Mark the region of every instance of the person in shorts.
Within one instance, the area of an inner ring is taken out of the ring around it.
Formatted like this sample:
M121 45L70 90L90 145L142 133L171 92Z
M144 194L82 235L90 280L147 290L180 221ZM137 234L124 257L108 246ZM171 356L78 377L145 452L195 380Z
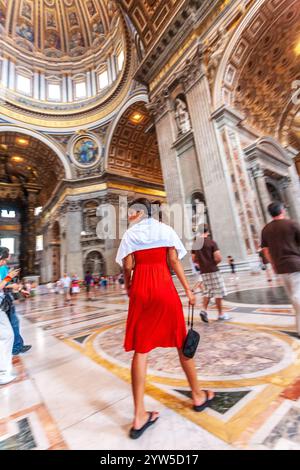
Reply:
M211 298L214 298L217 306L219 317L218 315L218 320L225 321L230 319L229 315L223 312L223 306L222 301L226 293L223 279L218 267L222 260L220 251L216 242L210 238L209 227L205 225L202 233L194 245L194 249L192 251L192 261L199 266L201 273L203 285L203 309L200 313L200 316L203 322L208 323L208 318L207 309Z

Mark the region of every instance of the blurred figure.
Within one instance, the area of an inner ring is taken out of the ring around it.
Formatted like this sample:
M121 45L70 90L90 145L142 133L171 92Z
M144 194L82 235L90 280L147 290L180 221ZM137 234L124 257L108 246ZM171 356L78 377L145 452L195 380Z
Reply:
M7 297L7 300L11 299L10 309L8 313L9 319L14 332L13 355L19 355L20 353L24 353L30 350L32 346L30 345L25 345L22 337L20 331L20 324L19 319L17 315L14 303L14 298L11 290L18 286L19 291L24 295L28 295L27 291L21 288L18 282L13 282L7 286L5 293ZM9 269L7 264L10 258L9 248L2 247L0 252L0 256L2 260L2 266L0 266L0 282L4 280L9 274ZM19 274L19 270L17 270L17 275L14 277L17 278Z
M5 307L4 303L6 303L5 299L5 295L4 288L10 283L13 278L19 274L19 270L11 270L0 282L0 385L4 385L9 383L13 381L17 376L12 373L12 352L14 341L14 332L8 316L9 313ZM7 252L3 252L3 248L0 248L0 267L6 264L5 259L7 258L2 258L3 254L5 256Z
M71 300L70 291L71 285L71 281L72 283L70 276L66 273L64 273L64 274L60 281L61 287L63 288L64 296L64 300L65 304L68 304Z
M89 271L87 271L85 276L84 283L85 281L86 293L86 300L92 300L91 293L91 288L93 287L94 283L93 277Z
M208 237L210 236L208 225L207 227L205 224L203 232L199 237L203 238L202 248L192 250L192 259L194 263L198 265L201 271L204 286L203 301L203 310L200 312L200 316L203 322L208 323L208 318L207 309L210 301L214 296L219 314L218 320L222 321L226 321L230 319L229 315L223 312L222 300L226 294L224 282L218 267L222 260L222 257L220 251L216 242Z
M227 258L229 266L230 266L231 272L234 276L236 273L236 272L234 260L232 256L230 254Z
M80 293L79 278L77 275L78 274L73 274L72 277L71 288L72 294L78 294Z

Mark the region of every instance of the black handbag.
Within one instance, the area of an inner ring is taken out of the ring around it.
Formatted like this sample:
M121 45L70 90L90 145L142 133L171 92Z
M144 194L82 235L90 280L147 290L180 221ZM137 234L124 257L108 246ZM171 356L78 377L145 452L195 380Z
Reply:
M6 293L5 294L0 304L0 310L4 311L7 315L9 315L13 304L13 302L11 298L10 294Z
M182 351L183 351L183 355L188 358L193 358L196 352L198 345L200 341L200 334L196 331L193 329L194 311L194 306L189 305L188 314L188 327L190 327L185 340Z

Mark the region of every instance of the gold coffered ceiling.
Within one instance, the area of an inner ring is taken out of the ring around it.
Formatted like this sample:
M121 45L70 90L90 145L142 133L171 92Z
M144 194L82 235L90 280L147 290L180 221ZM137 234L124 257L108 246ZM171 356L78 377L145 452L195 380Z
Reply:
M6 156L7 168L9 177L12 183L35 183L42 187L38 202L43 206L48 201L58 182L65 177L64 169L57 155L46 145L32 137L13 132L5 132L0 134L0 153Z
M120 175L124 175L151 182L163 184L159 154L156 134L152 119L143 103L136 103L128 108L119 121L113 136L109 154L108 168L110 172Z
M112 11L109 0L1 0L0 15L2 35L6 42L12 46L22 50L23 54L29 55L34 54L36 58L45 57L50 61L54 58L61 58L75 62L77 59L97 51L99 47L111 35L111 26L115 21L118 11Z
M130 18L141 38L145 48L147 51L151 47L170 20L179 6L184 3L184 0L121 0L120 2L124 10Z
M293 88L296 82L300 77L300 66L298 49L300 45L300 5L299 0L267 0L249 26L242 34L237 45L230 58L228 70L230 74L234 73L234 79L229 87L233 105L243 113L247 122L253 127L266 134L276 136L286 145L290 143L295 144L294 134L297 127L297 118L294 122L294 132L292 128L292 116L296 115L297 102L291 99L295 92Z

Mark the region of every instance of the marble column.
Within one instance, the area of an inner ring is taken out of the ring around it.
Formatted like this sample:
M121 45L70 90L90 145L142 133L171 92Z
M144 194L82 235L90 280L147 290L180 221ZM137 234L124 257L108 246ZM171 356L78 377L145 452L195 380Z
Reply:
M246 247L246 238L243 232L241 218L236 204L234 183L223 152L219 151L221 145L217 139L216 130L211 118L211 98L208 80L203 70L201 51L195 55L193 62L189 62L184 71L185 91L194 135L197 154L208 212L213 236L217 241L224 256L231 255L238 261L246 261L248 253L251 253L250 247Z
M163 220L167 223L171 223L181 237L184 244L189 248L187 243L188 237L188 228L191 224L186 206L186 197L177 153L175 143L178 135L178 131L172 109L170 105L170 98L167 91L163 90L155 99L149 107L154 115L160 156L164 181L167 197L167 201L171 209L170 216L170 220ZM191 267L190 257L186 256L184 260L184 265L186 269ZM176 216L172 211L175 207L179 208Z
M9 64L9 74L8 78L9 86L10 89L14 90L16 85L16 66L14 62L10 61Z
M258 199L260 204L263 221L265 224L271 221L271 217L268 211L268 207L271 202L270 194L267 188L264 170L261 166L257 166L252 169L252 176L255 183Z
M37 199L40 189L37 185L26 185L26 204L25 208L24 221L25 225L23 233L24 239L24 265L23 269L25 275L36 275L35 268L36 244L36 231L35 208L37 205Z
M62 267L67 270L68 274L77 274L81 279L83 276L83 262L82 258L81 235L83 229L82 218L82 209L80 201L73 201L66 201L65 210L65 252L63 256L65 256Z
M281 185L282 190L284 195L285 202L287 206L290 217L300 223L300 199L299 195L300 189L300 184L298 178L293 179L293 168L290 168L290 175L282 180Z
M40 75L40 99L42 100L46 100L46 83L45 74L41 72Z
M37 69L35 72L34 70L33 89L33 97L38 100L40 96L39 93L40 93L39 80L40 82L39 72Z
M293 164L289 167L289 175L290 181L289 190L290 188L289 197L290 204L293 212L293 216L298 223L300 223L300 181L298 173L295 165L293 160Z
M230 174L235 200L235 205L237 209L242 232L246 245L248 255L255 254L260 246L261 237L262 221L260 218L259 208L256 204L256 195L251 185L245 161L245 155L242 149L240 141L240 135L237 128L243 117L234 110L224 106L212 115L215 123L220 144L220 148L223 153L227 168Z

